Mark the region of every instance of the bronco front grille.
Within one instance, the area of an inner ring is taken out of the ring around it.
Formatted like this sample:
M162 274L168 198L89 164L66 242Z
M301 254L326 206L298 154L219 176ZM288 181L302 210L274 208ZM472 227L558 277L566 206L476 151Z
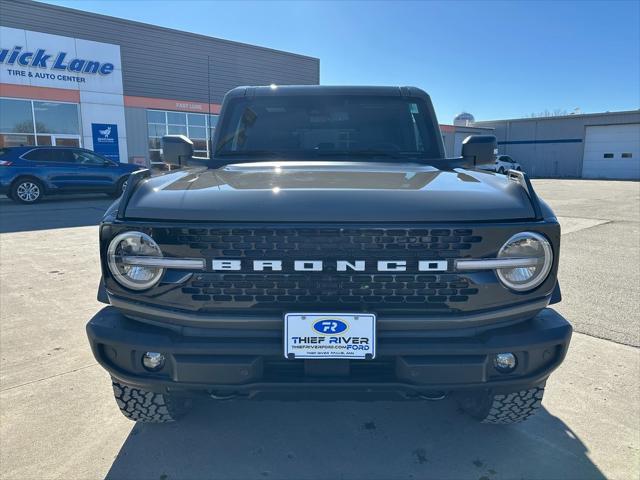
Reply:
M219 229L194 228L181 230L176 240L200 251L204 254L215 258L258 259L266 259L265 255L285 260L289 258L301 259L312 254L314 259L348 258L350 256L360 258L379 258L379 254L384 252L387 259L392 252L403 253L398 258L409 260L407 253L413 253L415 258L427 259L432 258L456 258L464 256L464 252L472 248L472 244L481 242L482 237L474 235L472 229L460 229L354 228L281 228Z
M392 306L404 303L422 304L426 307L435 308L443 308L445 303L467 301L470 295L478 294L478 289L471 286L469 281L456 275L386 275L310 274L268 274L200 274L187 286L182 288L182 292L191 296L192 301L217 304L233 302L239 307L261 305L284 306L321 304L325 306L330 305L363 305L369 307L380 305Z
M467 277L450 273L417 272L417 260L462 258L472 256L474 250L480 246L483 238L467 228L282 228L184 228L173 232L175 236L170 243L182 254L210 259L264 260L277 259L283 261L283 272L198 273L180 290L200 310L263 308L267 309L290 310L294 308L311 308L379 311L387 309L440 310L452 310L478 293L478 289ZM407 271L400 273L370 271L360 272L336 272L335 259L366 260L368 265L375 265L377 260L407 260ZM326 267L322 272L295 272L286 267L295 260L323 260Z

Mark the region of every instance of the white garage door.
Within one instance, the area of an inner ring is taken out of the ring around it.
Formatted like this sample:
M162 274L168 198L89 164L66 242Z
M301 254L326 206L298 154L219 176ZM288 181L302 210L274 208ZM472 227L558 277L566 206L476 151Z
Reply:
M586 133L583 164L583 178L640 179L640 124L627 124L622 125L592 126L586 127Z

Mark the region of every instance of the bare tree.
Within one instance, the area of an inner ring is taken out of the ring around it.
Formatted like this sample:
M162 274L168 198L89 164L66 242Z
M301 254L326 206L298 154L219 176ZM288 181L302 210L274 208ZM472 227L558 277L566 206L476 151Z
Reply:
M544 111L536 113L531 113L529 117L532 118L542 118L551 117L564 116L569 114L569 112L565 109L564 109L557 108L552 111L545 109Z
M545 109L544 111L536 113L531 113L527 118L542 118L563 116L581 114L582 112L579 106L570 111L570 112L565 109L557 108L552 111Z

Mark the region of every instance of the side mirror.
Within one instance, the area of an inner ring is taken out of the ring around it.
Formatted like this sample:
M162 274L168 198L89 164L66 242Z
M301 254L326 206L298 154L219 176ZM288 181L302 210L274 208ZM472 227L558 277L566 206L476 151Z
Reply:
M187 165L193 156L193 142L183 135L164 135L162 139L163 159L164 163L168 165L181 167Z
M471 167L486 164L490 164L494 163L496 159L497 143L496 137L492 135L473 135L465 138L462 144L462 156L465 164Z

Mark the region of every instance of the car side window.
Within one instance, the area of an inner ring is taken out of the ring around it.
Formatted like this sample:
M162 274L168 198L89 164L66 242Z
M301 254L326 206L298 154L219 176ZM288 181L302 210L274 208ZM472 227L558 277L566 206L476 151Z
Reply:
M58 162L72 164L74 163L74 157L71 151L67 149L56 149L55 152L56 157Z
M23 158L30 161L52 161L51 157L50 152L47 151L50 149L34 149L23 154Z
M24 158L31 161L44 162L53 162L57 163L62 162L68 162L71 160L67 157L66 159L63 151L59 149L47 148L40 148L29 151L22 156Z
M73 150L72 154L74 158L74 163L79 165L90 166L105 166L105 159L99 156L87 151L79 150Z

